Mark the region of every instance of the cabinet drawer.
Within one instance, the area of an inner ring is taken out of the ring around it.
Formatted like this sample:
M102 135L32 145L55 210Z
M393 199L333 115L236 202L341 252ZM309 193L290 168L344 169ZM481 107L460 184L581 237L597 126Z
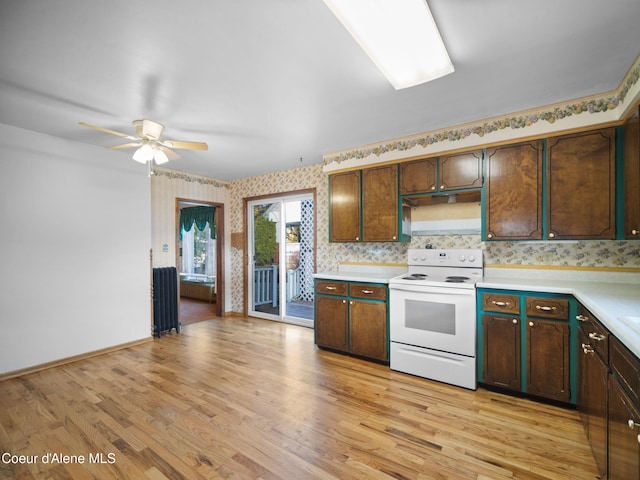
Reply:
M609 358L611 371L616 375L618 380L629 395L636 407L640 407L640 361L616 338L612 336L610 339L610 354Z
M527 316L550 318L564 320L568 320L569 310L569 301L565 299L526 297L526 310Z
M386 300L387 296L387 290L386 286L363 284L352 283L350 286L350 296L356 298L364 298L380 300Z
M608 363L609 355L609 332L596 318L590 311L586 309L583 305L579 304L578 307L578 313L576 317L580 328L588 339L589 344L594 348L606 363Z
M518 296L512 295L488 293L483 293L483 310L491 312L499 312L515 314L520 314L520 301Z
M348 295L348 283L344 282L337 281L321 280L316 281L315 291L316 293L346 296Z

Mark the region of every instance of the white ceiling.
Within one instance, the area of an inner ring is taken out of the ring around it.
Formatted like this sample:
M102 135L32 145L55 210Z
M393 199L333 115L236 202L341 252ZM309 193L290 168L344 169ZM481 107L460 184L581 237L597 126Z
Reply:
M80 127L79 121L133 134L132 120L145 117L165 124L165 138L208 142L209 152L179 151L183 158L168 163L168 168L228 180L320 163L325 153L614 90L640 52L640 0L427 0L455 67L455 73L429 83L396 92L324 4L322 0L109 0L0 0L0 122L100 147L122 143L120 138ZM131 151L113 151L114 161L130 161Z

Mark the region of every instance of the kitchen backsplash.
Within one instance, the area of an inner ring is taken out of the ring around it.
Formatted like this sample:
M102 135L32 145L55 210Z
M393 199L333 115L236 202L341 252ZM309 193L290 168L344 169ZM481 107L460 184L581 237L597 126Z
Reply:
M336 270L338 262L405 263L407 248L423 248L430 243L434 248L467 248L484 250L484 264L499 265L521 265L575 267L640 268L640 242L630 241L606 241L602 240L567 242L482 242L480 235L457 235L439 236L414 236L409 244L366 243L358 244L329 244L329 255L324 256L331 260L332 264L318 270ZM318 258L322 259L323 255L318 251Z

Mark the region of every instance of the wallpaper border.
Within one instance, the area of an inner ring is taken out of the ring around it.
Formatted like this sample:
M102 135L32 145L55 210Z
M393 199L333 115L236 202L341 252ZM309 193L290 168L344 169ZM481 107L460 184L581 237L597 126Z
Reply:
M611 111L623 104L632 88L636 86L640 78L640 55L632 65L617 90L594 96L561 106L547 106L531 110L526 113L512 114L498 117L492 120L483 120L451 128L442 129L366 146L335 153L326 154L323 159L323 166L354 160L362 160L372 156L379 157L387 153L409 151L418 147L425 148L429 146L444 142L457 142L473 136L480 137L493 133L509 129L516 130L532 127L540 122L546 122L551 125L557 121L586 113L594 115Z

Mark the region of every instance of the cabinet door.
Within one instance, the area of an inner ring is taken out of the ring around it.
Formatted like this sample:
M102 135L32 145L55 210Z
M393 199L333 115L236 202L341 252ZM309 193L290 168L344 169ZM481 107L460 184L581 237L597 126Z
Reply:
M490 240L511 240L542 239L542 154L543 150L541 140L487 149L487 173L488 177L486 189L486 238Z
M483 383L519 391L521 387L520 334L520 322L518 318L513 316L501 316L484 314L482 319L484 331L484 362Z
M640 444L639 431L636 425L640 423L640 415L614 377L609 376L609 398L608 411L609 415L608 432L609 470L608 480L640 480ZM629 421L634 422L631 426Z
M474 151L440 157L440 181L439 190L444 191L457 189L474 188L478 188L482 187L483 180L482 173L482 150Z
M625 123L624 128L624 234L625 238L640 238L640 125L638 108L637 108Z
M615 235L615 130L611 128L602 130L559 137L548 140L547 182L548 186L547 199L548 239L578 239L582 238L601 239L613 239Z
M350 301L350 353L384 361L388 360L388 351L386 311L386 303L355 300Z
M361 211L361 193L360 181L361 175L360 171L353 171L330 175L329 179L329 196L330 242L353 242L360 241Z
M577 407L582 419L597 467L602 478L606 478L607 460L607 392L608 368L590 344L590 340L581 329L578 335L578 384Z
M315 343L322 346L342 351L348 351L348 304L346 299L331 297L315 296Z
M398 168L397 164L388 166L366 169L362 171L363 225L363 241L398 241L399 219Z
M589 423L589 415L590 411L589 398L590 373L589 366L589 341L581 329L578 333L577 344L578 359L577 370L577 385L578 389L576 399L576 406L588 437L590 428Z
M436 178L437 166L437 158L428 158L400 164L400 191L401 195L416 194L420 193L433 192L437 190Z
M527 393L560 401L570 401L569 377L569 323L536 319L527 319Z

